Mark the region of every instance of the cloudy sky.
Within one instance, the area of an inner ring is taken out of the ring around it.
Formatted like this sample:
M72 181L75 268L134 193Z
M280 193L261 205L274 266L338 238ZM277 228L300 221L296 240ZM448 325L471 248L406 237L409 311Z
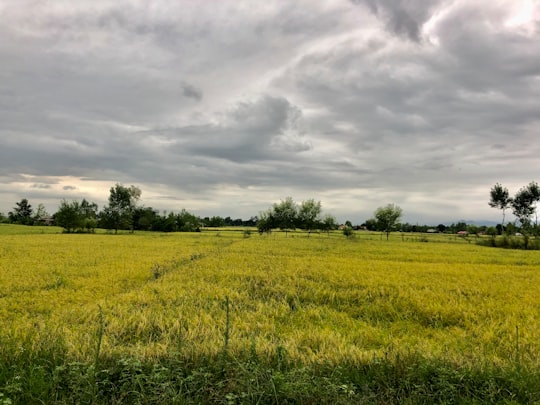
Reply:
M35 206L42 202L52 214L62 199L89 199L103 206L114 183L140 186L143 205L170 210L185 208L201 216L214 215L248 218L289 195L297 202L310 198L320 200L325 211L356 224L370 217L378 206L395 203L403 208L407 222L434 223L464 219L499 220L501 214L488 206L489 190L498 181L513 192L533 180L540 181L540 4L538 0L418 0L173 1L81 0L74 1L0 0L0 212L6 213L23 197Z

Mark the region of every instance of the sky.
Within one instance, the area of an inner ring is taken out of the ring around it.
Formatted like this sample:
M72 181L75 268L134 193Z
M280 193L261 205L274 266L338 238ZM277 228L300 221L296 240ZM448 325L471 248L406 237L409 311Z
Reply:
M212 1L58 0L0 0L0 212L6 214L24 197L35 207L42 202L50 213L55 212L61 200L91 200L103 207L114 184L137 185L142 191L140 204L168 211L187 210L203 217L216 215L248 219L289 196L298 202L312 198L322 202L323 212L335 215L340 222L360 223L371 217L376 208L393 202L403 208L404 222L437 223L461 220L501 220L501 212L488 206L490 188L499 181L513 193L540 177L540 0L379 0Z

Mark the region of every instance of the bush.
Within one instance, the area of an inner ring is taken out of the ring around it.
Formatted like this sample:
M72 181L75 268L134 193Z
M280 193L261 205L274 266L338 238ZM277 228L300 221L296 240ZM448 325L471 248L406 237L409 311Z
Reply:
M492 236L488 239L479 239L478 244L486 246L508 249L538 250L540 250L540 239L535 237L531 237L527 235L517 235L511 236L506 234L499 237L494 237Z

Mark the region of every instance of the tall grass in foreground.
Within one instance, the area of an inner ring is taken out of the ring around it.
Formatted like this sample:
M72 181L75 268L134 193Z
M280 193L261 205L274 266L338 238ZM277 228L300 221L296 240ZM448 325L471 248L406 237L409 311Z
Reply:
M242 233L206 233L201 234L69 235L2 235L0 270L2 290L0 294L0 403L334 403L531 403L540 400L540 341L539 252L498 250L461 243L421 243L395 238L389 242L365 238L287 237L279 235L243 237Z

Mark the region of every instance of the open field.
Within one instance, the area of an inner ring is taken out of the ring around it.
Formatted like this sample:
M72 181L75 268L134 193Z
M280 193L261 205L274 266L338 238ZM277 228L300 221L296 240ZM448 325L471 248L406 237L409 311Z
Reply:
M361 403L506 402L523 403L540 402L540 252L486 248L441 234L422 244L416 236L392 235L390 241L381 240L380 235L365 233L347 241L341 234L306 236L298 234L245 235L241 232L216 231L188 234L61 234L58 228L37 228L0 225L0 403L200 403Z

